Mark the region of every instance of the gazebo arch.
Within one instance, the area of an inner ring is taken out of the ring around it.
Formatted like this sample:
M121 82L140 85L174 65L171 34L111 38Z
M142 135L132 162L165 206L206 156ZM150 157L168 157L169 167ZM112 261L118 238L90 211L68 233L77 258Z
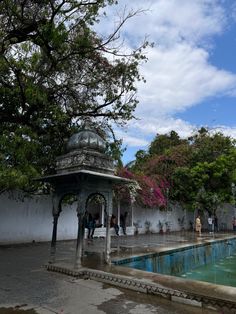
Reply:
M94 192L89 195L86 201L86 211L87 211L93 214L93 218L97 219L100 221L100 225L101 227L105 225L105 221L106 215L108 211L108 206L106 198L102 193ZM89 205L95 201L95 197L97 196L101 199L99 200L100 206L101 207L99 211L100 212L97 212L91 211L91 209ZM100 228L98 229L102 229L104 228ZM103 234L103 230L101 233ZM102 200L103 202L100 201ZM95 233L96 235L96 232Z
M104 201L106 210L104 211L107 211L107 206L106 199L103 194L96 192L92 192L94 193L91 193L88 197L86 201L86 210L88 206L88 203L92 197L95 197L97 195L102 197Z
M77 206L78 228L76 248L75 259L75 268L81 267L81 260L83 252L83 241L85 229L84 218L87 202L90 196L96 194L100 195L104 198L106 206L106 229L105 254L105 262L110 263L111 240L110 231L110 222L112 211L113 185L118 184L126 184L132 181L114 175L114 167L112 159L105 153L106 147L106 142L93 130L87 124L70 138L67 145L67 154L57 157L56 170L56 174L39 178L38 180L50 183L53 192L52 193L53 206L52 210L53 220L53 227L51 245L50 263L54 263L56 255L57 229L58 220L61 212L61 201L66 194L74 194L77 198Z

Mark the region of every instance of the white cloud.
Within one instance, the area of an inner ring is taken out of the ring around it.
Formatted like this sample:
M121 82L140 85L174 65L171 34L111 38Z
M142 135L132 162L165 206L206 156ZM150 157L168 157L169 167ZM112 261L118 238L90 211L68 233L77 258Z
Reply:
M149 37L160 45L172 45L173 43L185 41L198 44L200 41L204 41L206 37L221 33L227 23L225 10L221 5L221 1L217 0L197 0L193 1L187 0L148 0L144 2L139 0L134 0L130 1L126 0L119 0L119 6L108 10L108 15L111 19L108 18L103 28L103 32L107 32L112 27L114 19L114 12L123 12L125 7L127 12L132 9L135 11L139 9L144 11L126 23L125 30L125 35L130 35L131 41L147 34L151 36Z
M140 101L135 114L140 120L131 122L128 126L127 132L121 134L126 145L135 146L146 146L147 137L159 133L166 133L174 129L183 137L189 136L196 127L185 121L175 118L174 114L185 110L210 98L226 95L236 96L236 74L218 68L210 63L210 54L214 48L214 37L222 34L227 30L229 18L235 16L235 5L230 13L223 0L148 0L144 1L138 0L120 0L118 10L126 5L128 11L131 7L135 9L147 9L147 11L140 14L127 22L123 32L127 47L132 47L148 33L150 40L156 43L155 48L147 50L149 61L140 69L147 80L147 84L138 84L138 97ZM109 8L107 21L103 26L99 26L102 33L107 34L108 30L112 29L113 11ZM236 128L223 127L223 133L235 136Z
M141 138L140 136L135 135L135 131L133 136L132 133L129 132L129 133L120 130L116 132L116 136L123 139L123 144L132 147L144 147L148 145L149 143L145 138Z
M145 120L145 122L136 120L135 122L130 123L128 128L129 132L120 131L116 132L118 136L123 139L124 146L128 145L130 147L142 148L146 149L151 142L145 139L146 135L151 135L153 139L156 134L166 134L173 130L175 130L182 138L186 138L190 136L198 130L199 126L191 124L181 119L176 119L169 116L162 116L158 118L150 118ZM236 127L231 127L223 125L218 125L213 128L208 129L213 133L220 132L226 136L236 139ZM204 127L208 127L206 124Z
M161 116L158 118L153 117L150 115L149 117L141 120L136 120L129 123L126 132L120 130L116 133L119 137L123 139L123 144L132 147L139 147L146 148L150 144L150 140L147 140L146 137L151 134L152 138L157 134L163 134L168 133L174 129L181 137L188 137L197 128L187 122L180 119L176 119L169 116Z
M236 140L236 127L230 127L222 125L223 126L216 126L211 130L214 132L220 132L226 136L228 136L232 138L235 138Z
M177 119L170 116L161 116L157 118L155 118L150 115L150 117L146 119L144 124L143 120L132 122L132 126L130 126L130 129L137 133L137 129L138 130L145 135L150 134L154 135L158 133L158 134L162 134L167 133L173 130L177 131L181 137L186 137L196 128L187 122L181 119Z
M168 133L174 129L181 137L188 137L193 131L197 129L195 126L193 126L187 122L180 119L175 119L169 116L162 116L158 118L153 118L151 117L140 120L136 120L131 122L127 125L126 129L116 129L116 136L122 139L124 146L140 148L146 149L150 143L150 140L147 140L147 136L151 136L152 139L157 134L163 134Z
M208 60L209 56L206 50L199 48L194 48L186 44L178 44L170 49L154 49L149 52L149 61L142 70L143 74L147 79L147 83L139 86L139 95L140 103L137 110L138 116L152 112L153 115L168 113L176 113L199 103L209 97L221 95L223 93L227 94L236 89L236 75L226 71L220 70L209 64Z

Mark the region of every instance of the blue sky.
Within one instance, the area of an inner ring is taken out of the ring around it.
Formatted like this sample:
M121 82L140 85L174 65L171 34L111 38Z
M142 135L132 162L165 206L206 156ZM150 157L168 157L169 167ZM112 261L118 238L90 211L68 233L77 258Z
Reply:
M134 159L135 152L140 149L146 149L156 134L168 133L173 129L183 137L187 137L199 127L205 126L236 138L236 32L236 1L229 0L120 0L119 5L109 9L107 13L107 19L104 24L104 28L100 28L101 34L107 32L115 18L115 14L121 14L125 7L126 13L130 10L147 9L127 22L121 34L126 49L133 48L146 34L155 45L154 48L147 49L148 62L141 66L141 71L148 83L138 83L138 95L139 102L135 114L138 119L130 122L125 128L116 130L117 137L123 139L124 145L127 149L123 159L124 163Z

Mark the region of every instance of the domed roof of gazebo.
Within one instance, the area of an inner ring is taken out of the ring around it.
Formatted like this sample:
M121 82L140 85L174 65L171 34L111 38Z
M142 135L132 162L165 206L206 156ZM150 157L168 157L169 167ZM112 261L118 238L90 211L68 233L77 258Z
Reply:
M67 143L67 153L63 155L57 157L56 166L56 171L59 175L59 173L73 172L81 170L85 170L94 171L99 173L103 173L114 174L114 165L113 161L109 155L106 150L106 142L98 133L95 127L93 127L90 123L86 122L82 128L70 137Z
M69 152L76 150L85 149L96 151L103 153L105 152L106 148L106 143L104 139L94 130L87 124L85 124L83 128L76 133L72 135L68 141L67 146L68 153Z

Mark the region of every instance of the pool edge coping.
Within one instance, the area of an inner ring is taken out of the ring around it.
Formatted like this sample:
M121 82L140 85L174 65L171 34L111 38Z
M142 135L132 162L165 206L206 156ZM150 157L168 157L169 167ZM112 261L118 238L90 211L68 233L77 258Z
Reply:
M175 286L172 278L171 280L173 287L166 285L166 280L168 283L168 277L173 277L174 276L163 275L157 274L157 282L150 278L138 278L133 275L140 273L140 275L145 272L137 270L130 276L117 274L111 271L106 271L88 268L83 267L77 270L70 267L58 264L45 264L46 270L60 273L82 279L89 279L101 282L115 286L140 292L160 296L172 301L176 301L204 308L209 308L214 310L218 310L224 308L230 311L236 309L236 301L236 288L211 284L203 282L196 282L192 280L188 280L189 283L194 282L199 288L208 285L212 293L212 289L235 290L235 292L233 296L229 294L227 300L226 298L225 290L222 297L211 296L205 293L201 293L188 289L181 289ZM186 283L186 279L178 278L178 282ZM116 269L120 266L115 266Z

